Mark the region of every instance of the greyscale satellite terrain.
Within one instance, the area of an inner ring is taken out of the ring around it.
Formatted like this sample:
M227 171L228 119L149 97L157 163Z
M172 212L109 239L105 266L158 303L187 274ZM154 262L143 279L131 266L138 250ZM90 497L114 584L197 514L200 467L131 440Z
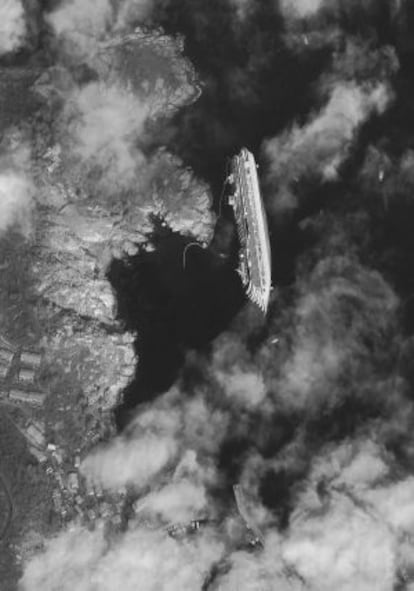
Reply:
M60 0L2 0L0 12L0 591L414 591L414 199L414 9L407 0Z

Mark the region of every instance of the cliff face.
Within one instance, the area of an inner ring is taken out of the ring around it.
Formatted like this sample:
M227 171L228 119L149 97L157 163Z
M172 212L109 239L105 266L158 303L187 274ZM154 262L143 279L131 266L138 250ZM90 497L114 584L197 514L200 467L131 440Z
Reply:
M201 242L210 242L214 221L209 191L178 158L161 148L149 154L146 143L152 127L167 121L177 109L196 99L200 92L192 66L182 55L182 44L159 33L138 31L128 36L103 43L88 64L63 65L34 69L4 68L0 75L2 113L9 113L1 119L2 131L0 172L7 180L9 173L24 181L25 198L9 211L8 223L0 227L0 335L6 338L4 349L9 364L0 375L0 400L10 419L25 433L28 416L35 419L44 439L42 445L30 449L43 461L51 461L46 446L48 441L58 448L58 463L73 466L76 450L85 450L113 429L109 412L117 403L139 364L134 348L135 334L126 333L117 319L117 304L106 274L110 262L151 247L151 215L161 217L170 228ZM20 500L27 519L14 522L8 535L15 540L33 529L44 528L50 495L41 502L29 492ZM34 351L40 360L35 372L26 374L26 382L22 381L20 351ZM12 454L0 468L10 479L12 488L26 486L23 474L13 475L12 465L16 460ZM41 394L42 404L35 406L11 399L11 391ZM47 488L50 493L59 489L59 479L50 481L39 468L35 468L38 490Z

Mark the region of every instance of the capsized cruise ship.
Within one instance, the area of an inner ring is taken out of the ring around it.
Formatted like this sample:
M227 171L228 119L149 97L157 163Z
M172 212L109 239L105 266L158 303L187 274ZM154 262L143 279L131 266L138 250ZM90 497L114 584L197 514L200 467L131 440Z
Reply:
M239 260L237 271L240 276L248 297L266 313L268 306L271 289L271 253L266 215L261 197L256 164L253 154L244 147L241 152L230 160L230 173L227 180L231 188L229 203L233 209L240 243Z

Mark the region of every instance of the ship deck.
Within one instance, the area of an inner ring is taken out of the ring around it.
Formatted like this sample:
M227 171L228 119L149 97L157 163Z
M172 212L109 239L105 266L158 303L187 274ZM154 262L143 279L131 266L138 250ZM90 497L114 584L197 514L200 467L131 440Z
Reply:
M242 280L250 297L266 310L270 289L270 248L268 243L267 226L265 214L261 198L254 159L253 155L246 150L242 150L241 154L234 157L232 164L237 189L232 203L239 232L241 252L248 265L248 276L242 273ZM249 290L250 284L252 288L252 294ZM253 292L257 293L255 298Z

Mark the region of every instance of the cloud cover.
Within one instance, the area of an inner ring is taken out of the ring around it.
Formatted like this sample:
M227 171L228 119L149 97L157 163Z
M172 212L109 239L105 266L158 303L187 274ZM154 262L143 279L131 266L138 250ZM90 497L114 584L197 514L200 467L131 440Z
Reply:
M337 177L338 169L347 156L359 128L373 112L382 113L389 103L390 95L385 86L379 85L373 88L367 88L359 87L353 84L344 84L338 83L333 89L326 106L303 127L294 126L289 132L266 143L265 152L270 161L270 175L274 177L276 183L280 179L299 178L306 174L318 174L326 181L333 180Z
M21 48L24 44L27 32L25 11L22 0L3 0L0 6L0 56L6 54L13 52Z
M0 235L13 226L17 226L26 236L30 231L30 216L32 204L32 186L27 177L12 170L6 170L0 173Z
M352 65L361 48L352 37L314 84L318 105L264 144L269 160L269 184L265 195L270 206L288 194L287 207L301 205L295 182L312 179L319 191L325 184L333 187L330 201L303 224L310 243L297 258L295 284L276 292L265 324L247 309L205 354L189 355L177 386L140 409L126 432L93 452L83 461L82 472L90 483L110 490L127 485L139 496L126 531L108 540L99 528L93 533L79 527L62 533L27 564L21 583L22 590L55 589L59 584L84 590L130 588L155 589L286 590L393 591L397 583L409 589L413 579L412 543L414 521L412 468L414 411L409 378L402 370L399 355L409 340L399 325L400 301L390 273L382 274L383 266L396 253L378 246L374 238L386 228L381 181L376 192L372 180L378 173L378 161L389 162L390 208L400 172L411 192L409 151L397 159L379 146L368 148L363 167L353 174L346 189L339 187L341 167L347 163L359 141L359 131L373 114L381 115L391 102L388 56L375 50L357 67ZM232 486L238 482L246 496L250 521L263 534L264 546L253 551L245 541L232 494ZM170 538L164 530L168 524L207 517L211 525L183 541ZM318 3L299 3L301 14L309 15L321 7ZM115 117L115 130L122 137L126 126ZM81 131L77 141L87 158L94 150L82 145ZM370 62L368 82L360 82ZM106 142L92 144L105 152ZM87 126L95 129L94 114Z
M285 17L304 18L312 16L318 13L323 6L328 4L323 0L280 0L280 6L282 11Z
M92 82L80 88L75 87L68 97L60 124L64 144L68 151L68 155L79 169L79 177L92 175L96 186L95 190L101 191L105 194L113 194L133 187L138 181L138 175L146 161L138 144L143 133L149 110L149 105L135 94L118 84L108 84L104 82Z
M0 236L10 229L17 230L28 239L32 231L32 214L34 203L35 188L30 173L30 147L22 135L11 128L3 135L0 151Z
M66 44L68 51L73 51L75 56L84 58L88 57L88 53L93 53L99 50L99 43L112 34L129 31L132 26L144 22L151 14L153 3L149 0L121 0L114 2L107 0L92 0L88 2L82 2L82 0L66 0L47 15L46 20L52 28L56 36ZM90 54L89 58L94 57Z
M58 540L51 540L44 556L40 556L32 561L21 582L22 589L32 591L42 588L46 591L51 591L58 588L64 591L75 589L79 591L114 591L119 588L125 591L139 589L143 591L163 590L183 591L201 588L205 576L212 564L219 559L224 548L213 535L206 535L194 541L178 544L161 531L148 531L137 530L128 532L118 543L112 545L105 541L102 529L91 532L76 528L61 536ZM56 563L60 565L59 571L55 569Z

